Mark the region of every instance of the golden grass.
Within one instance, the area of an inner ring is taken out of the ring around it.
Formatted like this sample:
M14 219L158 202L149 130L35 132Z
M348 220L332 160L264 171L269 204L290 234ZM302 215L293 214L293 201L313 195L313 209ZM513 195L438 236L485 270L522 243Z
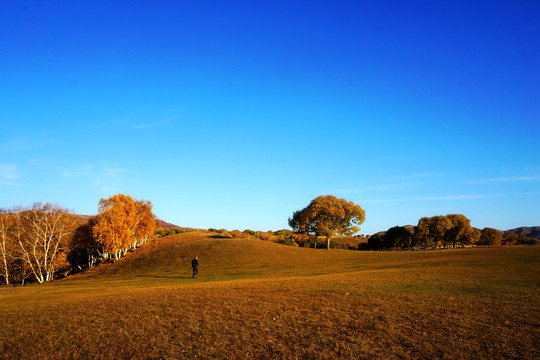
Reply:
M188 233L164 238L150 244L115 263L99 267L79 276L49 284L0 288L0 359L98 359L121 358L148 359L369 359L425 358L430 359L540 359L539 279L539 246L449 250L430 252L369 252L337 250L326 251L291 247L251 239L219 239L207 234ZM200 257L200 277L191 279L190 260L195 254Z

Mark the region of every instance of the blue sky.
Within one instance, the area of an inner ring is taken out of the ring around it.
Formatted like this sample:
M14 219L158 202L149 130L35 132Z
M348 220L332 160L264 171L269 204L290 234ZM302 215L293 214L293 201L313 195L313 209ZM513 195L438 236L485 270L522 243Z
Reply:
M466 214L473 226L503 229L540 224L540 152L537 144L540 127L540 26L540 1L156 1L150 2L0 1L0 206L29 205L35 201L58 203L80 214L96 214L99 200L121 192L152 201L157 217L185 227L269 230L287 228L287 218L318 195L331 194L360 204L367 212L361 233L370 234L396 225L417 224L419 217L453 213Z

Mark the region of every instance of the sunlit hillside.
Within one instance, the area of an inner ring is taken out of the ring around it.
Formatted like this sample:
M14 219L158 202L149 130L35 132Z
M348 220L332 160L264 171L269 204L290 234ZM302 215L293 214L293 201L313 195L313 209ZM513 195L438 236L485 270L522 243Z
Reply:
M154 240L116 262L104 263L78 275L50 283L0 288L0 359L102 359L119 358L142 359L355 359L368 358L391 359L477 358L506 359L527 359L540 358L539 323L540 246L522 246L415 252L323 250L286 246L254 239L229 239L206 233L186 233ZM192 279L190 262L195 254L200 258L200 273L198 279Z

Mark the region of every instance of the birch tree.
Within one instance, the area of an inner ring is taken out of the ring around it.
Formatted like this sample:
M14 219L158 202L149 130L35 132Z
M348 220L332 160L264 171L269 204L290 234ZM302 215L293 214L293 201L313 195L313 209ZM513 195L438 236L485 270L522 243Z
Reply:
M75 218L69 214L68 210L56 205L38 203L34 203L32 207L23 211L17 213L15 220L17 229L15 236L15 240L17 247L17 254L15 258L23 261L30 269L32 274L39 283L53 280L55 272L69 265L66 259L67 255L65 251L67 247L69 236L77 226Z
M9 209L0 208L0 277L4 277L4 283L9 285L10 281L10 271L12 259L11 258L11 253L10 249L11 245L10 237L8 237L9 233L9 229L12 224L12 218Z
M93 228L93 234L96 240L101 246L101 256L106 259L113 256L116 261L126 254L128 250L136 247L141 244L146 242L148 236L153 234L156 224L155 216L152 212L152 206L149 201L141 200L134 200L130 195L118 194L106 199L101 199L99 203L97 223Z

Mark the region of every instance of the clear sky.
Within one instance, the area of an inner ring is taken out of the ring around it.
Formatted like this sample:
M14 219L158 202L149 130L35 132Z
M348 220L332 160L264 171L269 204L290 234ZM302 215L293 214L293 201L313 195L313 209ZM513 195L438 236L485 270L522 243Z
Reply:
M462 212L474 226L503 229L540 224L540 1L312 1L0 1L0 206L29 205L36 201L57 203L80 214L96 214L99 200L120 192L151 201L158 218L187 227L268 230L287 228L287 218L319 195L331 194L359 204L367 211L361 233L370 234L396 225L417 224L420 217Z

